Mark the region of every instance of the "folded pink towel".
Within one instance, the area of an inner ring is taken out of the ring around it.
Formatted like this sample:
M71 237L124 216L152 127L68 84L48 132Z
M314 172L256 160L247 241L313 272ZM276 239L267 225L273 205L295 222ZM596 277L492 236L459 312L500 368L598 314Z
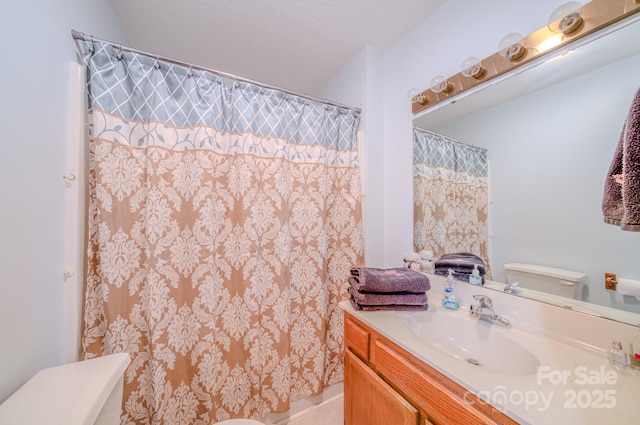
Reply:
M363 292L402 292L421 293L430 290L430 283L428 277L419 272L403 267L388 269L382 269L365 267L351 268L351 275L355 281L353 285L356 290Z
M367 311L384 310L407 311L426 311L428 308L428 304L420 305L361 305L356 302L352 296L350 302L354 309L358 310Z
M360 305L425 305L427 302L427 296L426 292L420 293L403 292L383 293L363 292L357 291L353 285L355 281L353 278L349 278L349 283L352 284L348 287L348 291L352 298Z

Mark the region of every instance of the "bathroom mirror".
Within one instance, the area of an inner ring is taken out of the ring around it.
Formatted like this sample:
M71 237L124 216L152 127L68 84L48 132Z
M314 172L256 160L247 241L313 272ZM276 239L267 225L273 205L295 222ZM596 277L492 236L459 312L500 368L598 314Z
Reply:
M605 289L604 273L614 273L620 278L640 280L640 233L624 231L603 221L601 206L605 178L634 94L640 86L640 17L635 15L521 68L415 115L413 126L448 136L466 143L488 149L489 173L489 257L493 281L504 282L504 263L529 263L586 273L587 279L582 299L576 300L527 291L523 295L546 302L636 325L640 324L640 300ZM504 285L496 284L494 288L501 291Z

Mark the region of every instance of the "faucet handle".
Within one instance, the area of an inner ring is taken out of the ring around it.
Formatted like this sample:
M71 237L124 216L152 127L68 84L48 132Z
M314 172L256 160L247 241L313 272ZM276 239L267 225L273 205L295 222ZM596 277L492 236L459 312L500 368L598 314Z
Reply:
M492 300L490 297L483 295L477 294L472 297L480 303L480 307L487 308L492 308Z
M519 283L518 281L507 284L504 289L504 292L507 293L520 296L522 295L522 290L521 290L517 287Z

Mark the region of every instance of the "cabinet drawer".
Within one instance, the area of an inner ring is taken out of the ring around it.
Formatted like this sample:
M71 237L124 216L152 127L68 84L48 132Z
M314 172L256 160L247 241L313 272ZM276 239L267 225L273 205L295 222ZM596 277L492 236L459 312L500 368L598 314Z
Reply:
M345 314L344 324L345 340L345 348L351 351L365 361L369 361L369 355L370 333L369 331L359 324L349 316Z

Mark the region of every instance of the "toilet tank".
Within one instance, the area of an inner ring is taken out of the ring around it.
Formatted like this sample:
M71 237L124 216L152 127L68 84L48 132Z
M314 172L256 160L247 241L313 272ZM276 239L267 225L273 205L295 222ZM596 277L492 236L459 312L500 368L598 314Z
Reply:
M0 425L119 425L122 401L124 372L130 362L130 354L119 353L77 362L41 370L4 402L0 406Z
M587 274L579 272L555 268L539 265L519 263L506 263L504 267L506 283L519 282L519 286L546 293L581 300Z

